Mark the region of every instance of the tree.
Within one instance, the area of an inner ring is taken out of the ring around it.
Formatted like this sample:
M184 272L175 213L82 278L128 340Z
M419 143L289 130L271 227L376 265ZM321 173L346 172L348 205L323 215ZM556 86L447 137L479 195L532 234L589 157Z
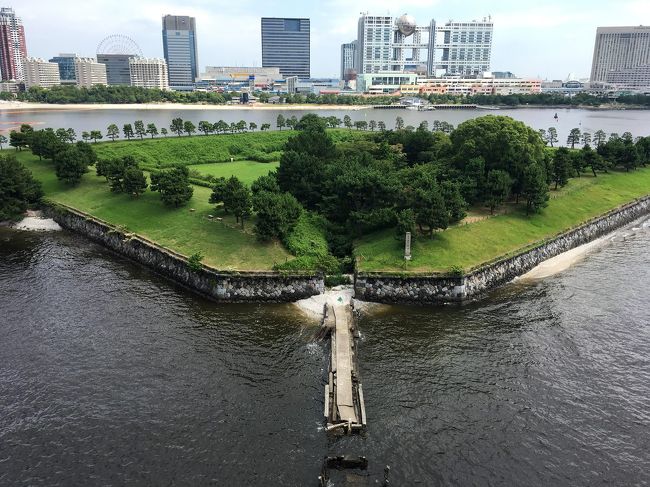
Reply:
M547 145L549 141L547 131L544 129L539 129L538 132L541 138L545 145Z
M8 141L7 137L1 134L0 135L0 150L2 150L2 147L4 143L5 145Z
M126 171L131 168L138 168L138 164L133 156L123 156L125 157L106 160L101 163L97 169L98 176L105 176L110 186L112 192L120 193L126 191L124 181Z
M20 151L28 145L28 135L24 132L18 132L13 129L10 133L9 141L9 145L15 148L16 151Z
M147 126L146 132L150 135L152 139L157 135L158 135L158 131L156 125L153 123L149 123ZM166 135L166 131L164 128L160 131L164 130Z
M209 199L209 203L214 204L218 204L223 202L226 194L227 180L223 177L218 177L213 183L212 191L211 195Z
M56 174L58 179L70 185L75 185L79 183L84 173L88 172L88 165L85 157L82 151L76 145L69 145L57 153L54 160Z
M198 129L199 131L204 133L204 135L208 135L209 133L213 131L213 126L210 122L206 121L200 121L198 125Z
M557 143L558 141L557 131L555 127L550 127L548 130L548 134L547 136L548 142L552 148L553 146L554 148L554 143Z
M90 140L90 136L89 132L85 131L83 131L82 134L82 140L87 142L88 141Z
M275 173L269 173L269 174L261 176L254 181L251 186L251 190L253 195L263 192L277 193L281 192Z
M606 142L607 137L605 132L602 130L598 130L594 133L594 136L593 140L596 147L598 147Z
M30 147L34 155L38 155L40 160L44 157L53 160L56 153L64 149L65 147L65 142L63 142L50 130L40 130L38 131L34 131L30 136Z
M231 212L235 215L237 222L241 223L242 228L244 228L244 220L252 214L252 198L250 190L235 176L231 176L223 187L222 200L224 204L224 211ZM215 191L213 187L213 193Z
M114 142L116 138L119 138L119 130L116 124L110 124L107 129L107 137L111 139Z
M401 130L404 129L404 121L402 117L401 116L397 116L396 119L395 129L397 130Z
M296 115L292 116L286 120L286 126L294 130L296 129L298 122L298 120L296 116L294 116Z
M10 220L25 212L29 205L39 202L43 195L41 183L33 178L31 172L26 169L16 158L13 154L4 156L0 156L0 221Z
M346 128L351 129L353 125L351 118L349 115L345 115L343 119L343 123Z
M244 120L240 120L240 121L236 123L236 128L238 132L242 132L246 130L247 125L245 121Z
M137 197L145 191L147 187L147 180L142 170L137 167L127 167L124 173L123 186L124 193L130 194L135 197Z
M581 138L581 139L583 146L589 145L591 142L591 134L588 132L583 132Z
M183 125L183 129L187 134L189 136L196 132L196 126L190 121L185 121Z
M92 130L90 133L90 139L94 140L95 143L97 143L97 140L103 138L101 131L97 130Z
M265 123L261 125L261 131L269 130L271 127L272 126L268 123Z
M75 130L71 128L69 128L66 130L67 136L67 142L72 143L74 143L77 137Z
M423 131L427 131L429 130L429 126L428 121L424 120L419 124L418 129L419 130Z
M583 171L585 166L582 152L570 152L570 164L573 169L573 171L577 177L581 177Z
M66 143L68 140L68 134L67 130L63 128L60 128L55 131L55 135L62 143Z
M286 193L282 193L262 191L256 194L253 198L254 206L257 213L257 221L255 227L255 232L258 238L263 241L267 241L273 238L285 239L288 234L293 230L303 210L300 204L293 195Z
M598 177L596 171L601 170L607 172L608 164L602 156L595 151L587 144L581 150L581 154L583 161L584 166L589 166L591 169L594 177Z
M506 201L510 193L512 185L512 180L507 172L500 170L492 170L487 174L485 191L486 195L486 201L490 208L490 211L492 215L495 209L501 205L505 201Z
M176 166L170 169L157 172L150 175L151 183L150 190L160 192L163 203L168 206L180 207L191 199L193 193L193 189L189 183L189 169L185 166Z
M379 121L377 125L379 130L382 132L384 132L386 129L386 125L384 121Z
M625 142L633 142L633 136L631 132L627 131L623 133L621 137Z
M134 138L134 133L133 128L131 124L124 124L123 127L123 131L124 137L128 140L130 140L133 136Z
M549 198L548 187L543 167L536 163L528 166L524 169L523 189L522 193L526 201L526 215L541 211L541 209L547 206Z
M572 128L567 138L567 145L571 145L571 149L575 149L575 144L579 143L581 138L581 132L579 128Z
M568 149L564 147L560 147L555 152L553 156L553 164L552 179L555 183L555 188L557 191L558 185L562 187L567 184L569 177L569 172L571 164L571 154Z
M145 134L146 136L146 130L144 124L142 120L138 120L134 122L134 128L135 134L141 138L141 141L143 138Z
M367 122L363 121L356 121L355 120L354 125L357 130L366 130L367 128Z
M276 121L276 125L279 130L281 131L283 127L287 126L286 125L286 121L285 118L282 114L278 114Z
M411 208L407 208L397 212L396 217L397 222L396 229L396 238L401 241L404 240L406 232L410 232L413 240L416 236L416 219L414 210Z
M257 124L254 122L250 122L249 125L249 130L254 131L258 128Z
M370 120L368 124L370 130L374 132L377 127L377 122L374 120Z
M175 133L180 137L184 131L184 124L182 119L180 118L176 118L174 119L173 119L170 125L170 129L172 133Z
M168 133L168 130L164 127L163 126L160 130L160 133L165 137L167 137Z

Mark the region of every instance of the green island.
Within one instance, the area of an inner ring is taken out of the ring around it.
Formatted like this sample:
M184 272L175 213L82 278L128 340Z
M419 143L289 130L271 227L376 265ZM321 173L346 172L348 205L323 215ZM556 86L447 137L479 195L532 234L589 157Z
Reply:
M332 275L353 271L457 274L533 246L650 192L650 137L570 131L565 147L558 147L558 133L534 130L507 117L487 116L467 121L456 127L404 127L397 116L396 130L331 129L328 120L309 114L292 126L292 130L198 135L179 130L178 135L92 143L76 141L68 129L35 131L27 126L11 136L12 151L4 149L0 158L0 187L12 178L26 182L30 178L15 165L23 165L40 184L45 200L73 208L154 242L219 270L318 270ZM7 208L0 219L23 210L41 196L31 183L25 182L22 200L16 194L0 193L0 206ZM413 234L412 261L403 260L405 232Z

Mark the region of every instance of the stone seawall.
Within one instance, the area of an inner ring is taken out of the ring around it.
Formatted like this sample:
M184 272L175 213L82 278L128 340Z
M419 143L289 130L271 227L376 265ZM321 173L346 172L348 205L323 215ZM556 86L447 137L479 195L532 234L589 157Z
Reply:
M223 302L289 302L309 297L324 292L324 280L322 275L312 274L269 272L222 272L203 265L199 270L190 269L184 256L159 246L144 238L124 231L107 223L63 205L53 205L47 211L48 215L63 227L85 236L92 240L153 270L209 298Z
M514 256L497 260L482 266L462 276L428 275L412 275L396 273L358 273L355 277L355 298L361 300L388 303L432 303L455 302L470 299L526 273L544 261L609 233L641 217L650 213L650 195L613 210L578 227L563 233L532 248L521 252Z

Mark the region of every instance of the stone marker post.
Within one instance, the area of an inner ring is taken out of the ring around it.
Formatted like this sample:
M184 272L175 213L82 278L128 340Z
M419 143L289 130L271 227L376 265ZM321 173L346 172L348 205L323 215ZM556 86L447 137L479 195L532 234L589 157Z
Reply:
M410 261L411 259L411 232L406 232L405 241L405 251L404 256L405 260Z

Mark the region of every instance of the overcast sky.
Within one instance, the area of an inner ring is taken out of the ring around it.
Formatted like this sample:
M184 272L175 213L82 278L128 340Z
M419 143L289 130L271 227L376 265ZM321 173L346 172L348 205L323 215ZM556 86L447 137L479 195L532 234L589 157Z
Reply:
M134 39L147 57L162 57L161 18L164 14L196 16L200 71L207 65L261 66L260 16L307 17L311 19L311 72L314 77L339 77L340 44L355 39L359 13L400 15L405 12L413 15L419 24L427 24L432 17L437 21L478 19L491 14L494 24L492 67L493 71L511 71L520 76L532 76L551 79L565 79L570 72L582 77L589 77L596 27L601 26L650 24L650 0L498 0L491 2L472 0L453 2L438 0L322 0L313 2L296 0L228 0L190 0L176 1L136 0L124 2L112 0L12 0L1 5L13 7L24 22L29 56L48 58L60 52L74 52L87 56L93 56L100 41L109 34L124 34Z

